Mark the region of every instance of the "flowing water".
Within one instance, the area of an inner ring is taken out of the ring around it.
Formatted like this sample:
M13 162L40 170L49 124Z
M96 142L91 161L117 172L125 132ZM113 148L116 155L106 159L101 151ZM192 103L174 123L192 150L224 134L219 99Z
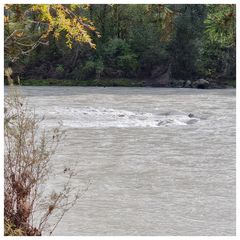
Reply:
M44 127L57 126L57 121L62 120L63 128L67 130L67 136L58 149L57 153L54 157L54 165L58 173L56 180L49 183L48 188L54 188L62 183L64 177L64 169L70 167L73 162L78 162L74 169L78 174L73 183L83 189L82 194L76 205L68 212L55 230L55 235L235 235L235 169L235 124L235 89L213 90L146 88L116 88L78 87L23 87L23 93L28 99L30 105L34 106L38 116L45 115Z

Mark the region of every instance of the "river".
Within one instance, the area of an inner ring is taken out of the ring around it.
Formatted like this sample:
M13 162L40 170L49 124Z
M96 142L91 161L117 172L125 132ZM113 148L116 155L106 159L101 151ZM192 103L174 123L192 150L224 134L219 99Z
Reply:
M30 105L34 107L38 116L45 116L44 126L47 128L56 126L58 121L62 120L63 128L67 130L65 139L60 145L56 154L53 159L55 167L58 171L58 179L53 183L49 183L49 188L54 188L54 184L60 184L64 177L64 168L71 166L72 162L77 162L76 169L78 176L74 183L82 188L83 193L77 203L64 217L54 232L55 235L235 235L236 207L235 191L236 163L236 139L235 128L236 104L235 89L202 90L194 89L142 88L123 88L117 87L111 88L89 87L23 87L22 92L27 98ZM84 186L88 186L86 192Z

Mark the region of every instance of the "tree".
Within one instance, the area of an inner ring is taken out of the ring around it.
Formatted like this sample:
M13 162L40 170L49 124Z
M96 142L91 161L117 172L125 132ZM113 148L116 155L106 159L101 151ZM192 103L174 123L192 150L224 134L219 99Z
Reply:
M214 43L218 43L220 46L225 47L231 47L236 45L236 8L234 4L220 4L218 5L208 5L208 13L207 17L204 22L205 22L206 28L206 33L211 41Z
M48 37L51 33L57 40L63 32L66 44L70 49L72 46L72 41L88 43L91 47L96 48L89 34L89 31L94 31L95 29L91 21L74 13L88 7L81 5L71 5L53 4L49 5L43 4L37 4L33 5L27 4L8 4L4 6L5 15L4 18L4 36L5 58L6 61L15 62L22 55L26 55L40 45L49 45Z
M219 5L207 5L207 15L204 22L205 26L205 31L202 40L202 45L201 54L200 58L199 65L203 74L209 77L217 79L223 83L227 80L236 80L236 12L235 5L225 4L221 4Z
M192 5L183 5L175 6L175 11L179 12L175 22L175 32L169 47L169 51L171 56L172 66L172 77L178 79L192 79L198 76L198 60L200 55L201 43L202 45L201 39L204 33L204 20L206 16L206 12L205 5L190 4Z
M72 84L80 84L84 80L90 80L89 84L96 78L111 78L126 77L149 78L156 69L162 69L160 73L171 68L171 77L177 79L194 79L202 77L216 78L220 77L235 78L235 37L236 33L235 26L235 5L180 4L176 5L150 4L133 4L129 5L115 4L95 4L86 6L80 5L54 5L38 5L19 5L20 11L15 8L10 15L12 22L16 23L13 16L26 16L18 22L31 22L32 32L27 34L33 44L33 48L40 46L33 54L26 56L25 51L31 50L32 46L19 46L18 39L21 39L21 43L26 44L27 38L22 38L15 32L14 39L7 40L5 51L7 56L16 54L18 59L18 69L13 71L21 73L21 77L27 79L34 79L36 75L41 79L72 79ZM128 51L118 51L118 46L123 43ZM81 20L75 29L71 24L75 19ZM76 40L76 33L83 31L80 42ZM116 50L116 54L106 54L111 48ZM39 41L37 37L41 37L45 31L47 36ZM6 22L9 10L5 8ZM8 32L5 37L9 36L12 31ZM18 52L25 54L24 58ZM7 23L4 31L8 30ZM42 31L38 32L39 25Z

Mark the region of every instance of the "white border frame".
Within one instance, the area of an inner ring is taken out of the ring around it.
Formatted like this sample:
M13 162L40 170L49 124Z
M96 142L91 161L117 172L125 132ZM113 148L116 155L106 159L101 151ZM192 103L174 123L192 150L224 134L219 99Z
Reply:
M240 33L239 26L240 2L231 0L230 1L224 0L217 0L219 1L211 0L205 1L193 0L189 1L173 0L138 0L134 1L126 0L112 0L108 1L98 0L82 0L78 1L74 0L59 0L55 1L51 0L48 1L44 0L43 1L37 0L7 0L9 1L3 0L0 4L1 8L0 19L0 24L2 35L4 30L4 23L3 19L4 13L4 4L12 4L16 3L21 4L53 4L62 3L66 4L70 3L83 4L104 4L108 3L131 4L148 4L152 3L173 4L236 4L237 14L236 20L237 30L237 47L236 51L237 57L237 61L239 58L240 48L239 41ZM4 38L0 38L1 44L2 53L1 62L1 80L2 78L0 89L0 117L1 121L0 128L0 139L1 143L0 148L1 163L0 170L1 181L0 188L1 192L0 193L1 204L0 209L1 218L0 216L0 236L3 236L3 227L4 219L3 206L4 190L3 186L4 166L4 141L3 143L4 135L3 114L4 85ZM236 115L237 113L236 122L236 171L236 190L238 190L240 183L239 169L240 149L239 121L240 121L239 113L240 109L239 88L238 80L240 63L236 61L237 86L236 89ZM154 237L156 239L166 239L166 238L170 240L181 239L183 240L192 238L199 239L229 239L235 238L240 235L240 223L239 219L240 213L240 202L239 191L236 191L236 236L227 236L219 237L209 236L211 237L203 236L160 236ZM87 239L107 239L111 238L118 239L131 239L148 239L153 238L147 236L116 236L112 237L106 236L97 236L99 237L89 236L84 237L80 236L74 237L75 236L70 236L71 239L78 239L82 238ZM70 237L60 236L62 237L52 237L50 238L62 239L66 239ZM42 236L41 239L46 239L50 237L48 237ZM28 237L28 239L35 239L35 237ZM8 237L8 239L12 239L14 237Z

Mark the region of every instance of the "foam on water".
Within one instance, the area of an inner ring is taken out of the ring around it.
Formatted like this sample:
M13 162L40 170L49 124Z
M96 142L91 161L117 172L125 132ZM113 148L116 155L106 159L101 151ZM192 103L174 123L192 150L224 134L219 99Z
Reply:
M197 123L201 119L191 116L186 113L177 111L168 112L164 114L156 114L145 112L135 112L123 110L108 108L98 107L100 108L88 107L61 107L55 106L48 112L46 116L46 120L50 120L55 118L63 120L63 126L78 128L91 128L98 127L96 128L116 127L121 128L128 127L162 127L178 125L182 125L193 124Z

